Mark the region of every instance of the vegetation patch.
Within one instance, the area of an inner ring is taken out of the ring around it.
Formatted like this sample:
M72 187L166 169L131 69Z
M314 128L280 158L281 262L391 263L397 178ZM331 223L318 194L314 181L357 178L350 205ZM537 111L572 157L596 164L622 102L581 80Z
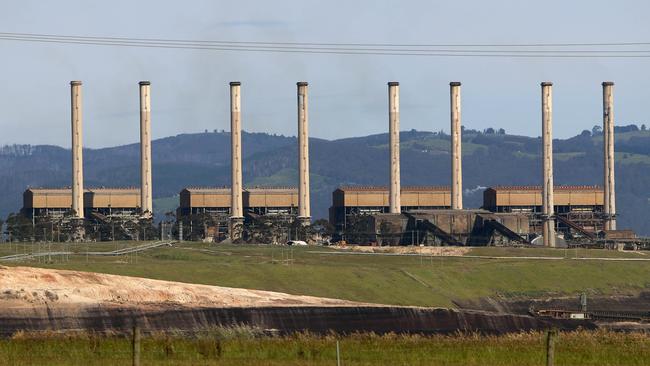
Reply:
M296 247L261 245L219 245L199 243L182 243L172 247L161 247L125 256L89 257L82 254L18 261L5 261L3 265L24 265L115 274L192 283L275 291L299 295L308 295L382 304L439 307L454 307L454 300L468 300L510 294L533 297L552 295L576 296L583 292L606 295L636 295L650 287L650 263L646 261L619 261L582 259L587 257L645 259L649 257L637 253L600 250L525 249L519 248L474 248L465 256L444 256L421 254L402 255L346 252L326 247ZM12 244L12 250L6 244L4 255L41 250L48 247L43 244ZM119 244L74 244L74 249L111 250ZM142 244L135 242L118 246Z
M545 333L536 332L512 334L500 336L486 336L477 334L425 335L370 334L330 335L297 334L286 336L271 336L254 329L219 329L192 336L180 334L156 334L143 336L140 348L140 363L147 365L335 365L337 358L336 348L339 343L341 365L504 365L521 366L546 364ZM0 340L0 359L10 365L130 365L132 361L131 337L90 334L75 334L65 335L53 334L21 334L11 339ZM555 353L556 365L646 365L650 354L650 335L641 333L616 333L604 331L578 331L559 334L556 342Z

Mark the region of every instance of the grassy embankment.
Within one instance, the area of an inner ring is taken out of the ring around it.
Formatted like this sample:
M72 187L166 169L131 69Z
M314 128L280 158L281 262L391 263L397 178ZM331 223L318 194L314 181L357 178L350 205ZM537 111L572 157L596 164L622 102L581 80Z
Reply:
M22 265L99 272L185 282L268 290L386 304L432 306L453 306L453 300L471 299L488 296L506 296L575 295L586 290L590 295L635 294L650 287L650 261L614 261L578 260L574 258L599 257L649 258L644 254L597 250L563 250L496 248L475 248L467 255L517 257L553 257L562 259L529 259L513 258L497 259L450 257L369 255L346 253L323 247L294 248L266 246L231 246L185 243L171 248L167 247L116 257L87 257L83 255L71 255L65 261L63 257L41 258L20 262L0 262L4 265ZM65 249L83 253L86 249L111 251L134 243L78 244L66 245ZM26 247L4 244L0 248L0 255L38 251L36 246ZM51 244L51 250L64 249L63 245Z

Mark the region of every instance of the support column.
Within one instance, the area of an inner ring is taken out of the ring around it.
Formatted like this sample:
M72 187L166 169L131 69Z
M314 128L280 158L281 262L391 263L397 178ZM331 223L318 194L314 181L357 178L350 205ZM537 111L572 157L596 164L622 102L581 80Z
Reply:
M614 126L613 82L602 82L603 92L603 117L604 159L604 230L617 230L616 215L615 192L615 177Z
M231 200L230 237L232 241L240 240L242 236L244 216L243 217L242 180L241 138L241 107L240 82L230 82L231 111Z
M140 134L141 162L140 160L141 170L140 205L142 218L147 219L151 219L153 214L152 191L151 134L151 124L150 117L151 113L150 98L150 81L142 81L139 83L140 97Z
M74 218L79 219L84 219L84 206L83 197L84 193L83 174L83 158L82 127L82 81L71 81L71 108L72 154L72 213Z
M461 97L460 92L461 82L450 82L450 89L451 124L451 167L452 171L451 198L451 208L455 210L459 210L463 209L462 184L462 150L461 145L462 141L461 130Z
M400 197L401 193L400 180L400 157L399 134L399 82L388 82L389 112L389 130L390 162L390 174L389 197L389 213L401 213L401 201Z
M543 203L543 236L544 246L552 248L556 246L555 237L554 200L553 163L552 118L552 82L541 82L542 92L542 135L543 157L543 191L542 195Z
M309 144L308 121L308 82L297 82L297 89L298 117L298 132L299 154L299 187L298 218L303 225L308 225L311 219L310 208L310 186L309 163Z

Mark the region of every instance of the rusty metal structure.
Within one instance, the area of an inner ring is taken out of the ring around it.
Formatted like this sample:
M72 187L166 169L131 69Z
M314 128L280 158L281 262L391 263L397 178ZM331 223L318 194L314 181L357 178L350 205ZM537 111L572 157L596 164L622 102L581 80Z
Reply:
M28 188L23 194L23 206L20 212L30 219L38 217L48 217L60 219L69 214L72 206L72 197L70 188Z
M88 218L96 214L102 215L104 217L122 217L127 216L131 217L138 216L140 208L140 190L136 188L105 188L88 188L83 193L83 208L84 215ZM71 213L71 188L28 188L23 195L23 206L22 211L28 218L37 217L63 218Z
M349 186L336 189L332 195L332 205L330 209L330 222L336 231L335 239L357 244L400 245L489 245L526 244L530 233L528 216L520 213L496 213L483 210L451 210L451 191L449 187L401 187L401 213L390 213L388 187L365 187Z
M345 232L351 219L358 216L390 213L389 198L389 191L388 187L368 186L341 186L332 193L332 205L329 210L330 222L338 232ZM401 211L407 211L417 209L441 209L450 208L451 203L451 191L449 187L430 186L432 187L421 186L417 187L401 187Z
M528 244L530 239L543 234L543 191L541 186L499 186L487 188L484 192L483 207L478 210L450 210L451 193L449 187L406 187L402 189L402 214L390 214L388 206L388 190L384 187L353 187L339 187L333 192L330 213L330 222L336 229L337 239L362 244L372 243L397 245L402 244L452 245L487 245ZM598 186L554 186L555 229L566 239L595 240L603 229L603 189Z
M182 190L179 195L179 207L177 211L177 220L183 223L185 238L192 240L211 240L220 241L229 236L229 222L231 215L231 191L229 187L189 187ZM269 188L254 187L242 189L242 202L244 223L248 224L261 218L271 218L276 221L288 223L294 221L298 216L298 189L291 187L273 187Z
M86 188L83 193L83 211L84 219L83 224L86 237L94 239L103 235L103 239L136 239L138 235L141 210L140 203L140 190L136 188L105 188ZM70 188L28 188L23 195L23 206L20 213L31 221L33 227L44 226L52 229L56 226L67 235L66 231L73 232L78 222L72 208L72 197ZM72 236L72 240L79 239ZM101 230L107 233L100 234Z
M84 192L84 209L87 217L104 218L118 218L118 217L130 219L136 218L141 210L140 201L141 197L140 193L140 189L134 188L92 188Z
M553 187L555 217L557 221L554 227L567 238L577 238L594 239L597 232L603 230L603 223L602 216L604 208L604 192L602 187L594 186L557 186ZM530 219L531 232L542 235L543 231L543 190L541 186L498 186L489 188L484 191L483 208L496 213L520 213L528 215Z

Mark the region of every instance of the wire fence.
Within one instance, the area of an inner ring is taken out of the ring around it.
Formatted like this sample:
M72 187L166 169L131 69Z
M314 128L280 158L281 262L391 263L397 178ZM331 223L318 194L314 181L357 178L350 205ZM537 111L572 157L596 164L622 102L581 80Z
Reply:
M596 351L599 355L638 348L640 361L648 352L641 349L649 336L635 336L583 331L562 334L554 329L544 331L495 336L461 332L451 335L395 334L379 335L372 333L340 334L332 333L324 335L301 333L282 335L265 334L242 327L235 331L226 329L220 331L183 333L175 331L152 334L144 332L137 325L126 335L106 335L90 333L66 334L20 334L9 340L0 340L0 355L6 363L14 365L69 364L114 364L147 365L153 364L168 365L244 364L325 365L364 364L455 364L465 361L475 365L478 358L486 365L514 364L518 361L527 364L554 366L557 359L559 340L567 343L559 352L562 357L573 353L584 354L593 351L594 344L585 346L584 342L576 339L581 336L601 345L608 341L615 345L627 340L626 346L617 351L610 349ZM597 341L596 336L604 338Z
M149 221L136 222L132 221L121 221L117 220L113 222L101 223L86 222L77 226L72 222L63 220L48 220L27 222L9 221L0 226L0 242L66 242L79 241L77 233L82 233L83 241L99 242L106 241L118 241L131 240L135 241L170 240L174 238L176 233L176 224L172 222L162 222L155 224Z

